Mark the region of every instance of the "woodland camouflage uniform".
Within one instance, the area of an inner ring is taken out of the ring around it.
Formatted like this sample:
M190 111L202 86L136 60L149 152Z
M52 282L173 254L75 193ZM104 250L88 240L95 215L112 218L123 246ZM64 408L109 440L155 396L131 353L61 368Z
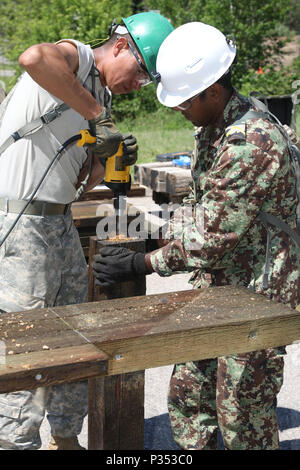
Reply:
M184 225L176 226L185 205L177 211L176 216L170 222L166 237L171 242L151 254L151 263L154 270L164 277L184 270L193 272L191 280L195 288L209 287L207 273L211 279L210 286L230 285L247 287L270 298L294 308L300 303L300 250L286 233L273 226L269 226L271 265L266 287L263 282L266 254L267 230L258 218L260 210L277 216L295 230L297 197L295 176L291 168L287 145L279 130L266 119L252 119L236 128L232 126L250 107L249 101L234 91L222 115L215 126L198 129L192 166L193 190L184 204L202 205L204 217L203 233L197 229L195 218ZM256 352L176 365L170 382L169 409L175 439L180 447L187 449L217 449L217 427L221 430L225 447L229 449L275 449L279 447L276 413L276 397L282 384L284 347Z

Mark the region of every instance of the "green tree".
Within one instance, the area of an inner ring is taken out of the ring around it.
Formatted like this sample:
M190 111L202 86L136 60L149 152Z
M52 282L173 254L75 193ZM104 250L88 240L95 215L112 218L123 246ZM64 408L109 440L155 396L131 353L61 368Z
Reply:
M121 21L121 17L126 17L143 9L142 0L133 1L129 0L76 0L69 1L63 0L50 0L46 2L42 0L0 0L0 47L2 52L7 58L16 63L19 56L30 45L43 42L54 42L63 38L71 38L79 40L85 43L91 43L98 39L107 39L107 32L112 20ZM155 111L159 105L157 103L154 86L150 85L138 93L133 92L126 95L114 96L113 101L113 114L115 119L121 120L125 117L133 119L138 114L144 111L149 112ZM14 84L21 70L16 64L16 74L11 81L10 87Z
M295 70L280 72L280 54L283 43L277 32L279 24L288 24L289 18L293 20L293 13L298 9L298 0L269 0L264 2L258 0L135 0L60 0L0 0L0 47L5 56L15 62L23 51L32 44L43 42L54 42L62 38L73 38L89 43L95 39L106 39L109 25L115 17L119 22L122 16L126 16L151 9L157 10L170 19L174 27L190 21L202 21L217 27L227 35L231 34L235 35L237 46L237 62L234 68L234 85L244 89L261 87L260 91L273 89L273 94L279 94L283 88L284 83L288 81L285 89L290 89L290 80L294 76ZM139 91L114 97L114 117L118 120L122 120L124 116L134 119L136 115L158 111L163 114L164 109L156 100L155 86L151 85ZM256 72L261 65L266 72L271 65L271 71L258 78ZM17 75L22 71L16 65Z
M120 20L122 16L127 16L131 14L131 0L116 0L112 2L108 0L74 0L70 1L60 0L51 0L47 2L40 0L1 0L0 5L1 22L0 27L1 45L3 52L7 58L16 61L19 55L32 44L44 42L54 42L62 38L73 38L85 42L89 42L97 38L105 38L112 19Z
M159 9L163 13L170 18L175 26L191 21L201 21L219 28L226 35L234 35L237 45L237 62L234 68L234 83L239 86L244 75L250 70L257 70L260 66L265 67L273 61L275 56L278 58L284 43L278 35L277 30L278 25L283 22L290 9L291 0L269 0L265 2L258 0L179 0L175 2L171 0L144 0L148 7Z
M284 24L293 30L298 34L300 34L300 4L299 0L291 0L291 8L284 22Z

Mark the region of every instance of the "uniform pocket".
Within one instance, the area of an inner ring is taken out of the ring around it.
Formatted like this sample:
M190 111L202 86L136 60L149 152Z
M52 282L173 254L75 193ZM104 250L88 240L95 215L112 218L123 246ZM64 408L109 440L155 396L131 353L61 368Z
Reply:
M279 392L283 382L283 368L284 362L283 355L276 349L267 349L269 350L256 351L252 353L243 354L235 356L229 356L227 359L227 373L232 383L233 394L238 401L241 407L245 407L250 406L259 408L272 406L276 397Z
M16 419L16 420L20 418L22 407L21 407L10 405L0 399L0 416L3 416L9 418Z
M0 279L0 309L4 312L14 312L32 309L43 308L46 306L45 298L45 294L39 296L30 294L22 290L22 286L18 285L18 281L16 279L16 287L6 283L3 279Z
M16 218L16 215L7 214L6 216L3 212L0 215L0 242L2 243L3 238L7 235L10 230L11 229ZM0 260L6 253L6 251L8 243L12 243L13 245L15 234L15 228L17 227L14 227L8 236L6 240L2 245L0 249Z
M18 305L22 307L21 310L28 308L40 308L51 290L51 298L53 297L52 290L56 292L59 287L60 281L60 267L59 258L57 255L60 249L59 240L56 245L51 244L51 235L47 229L47 225L42 217L23 215L10 235L3 250L1 250L0 275L0 309L11 311L15 311ZM4 221L4 233L8 224ZM10 213L7 217L12 218Z

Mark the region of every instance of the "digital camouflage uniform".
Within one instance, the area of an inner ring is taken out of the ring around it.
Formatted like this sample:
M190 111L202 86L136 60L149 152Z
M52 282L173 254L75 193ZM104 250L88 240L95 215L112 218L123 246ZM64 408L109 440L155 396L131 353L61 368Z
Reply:
M42 216L23 215L0 250L0 310L10 312L62 305L86 302L88 281L87 267L77 231L74 225L71 212L66 215ZM83 420L87 413L87 382L77 382L42 388L32 391L23 391L4 394L0 394L0 449L38 449L41 445L39 429L46 412L51 429L51 434L64 437L77 436L81 431ZM0 212L0 240L6 234L18 214Z
M203 230L199 229L196 215L183 226L177 227L184 204L170 221L166 237L170 242L162 248L153 252L150 258L154 270L162 276L168 276L175 272L194 271L191 280L195 288L226 285L245 286L274 300L295 308L300 301L300 256L299 249L286 233L275 227L269 225L271 262L267 285L263 284L266 256L267 230L258 218L260 210L274 215L296 228L296 179L291 168L287 146L279 130L266 119L252 119L236 128L230 126L251 108L248 100L234 91L222 115L214 127L199 128L197 135L192 170L194 189L184 203L203 207ZM217 449L217 427L221 430L225 447L229 449L275 449L279 446L276 413L276 397L282 385L284 348L278 348L176 365L170 382L169 409L174 437L180 447L187 449Z

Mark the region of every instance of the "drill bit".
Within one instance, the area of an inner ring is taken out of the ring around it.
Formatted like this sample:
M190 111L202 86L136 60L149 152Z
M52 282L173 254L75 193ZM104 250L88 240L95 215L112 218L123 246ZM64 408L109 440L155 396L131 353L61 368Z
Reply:
M126 212L126 195L119 193L115 193L114 196L114 201L113 201L116 219L116 236L120 236L122 233L124 229L123 224L124 226L124 216Z

